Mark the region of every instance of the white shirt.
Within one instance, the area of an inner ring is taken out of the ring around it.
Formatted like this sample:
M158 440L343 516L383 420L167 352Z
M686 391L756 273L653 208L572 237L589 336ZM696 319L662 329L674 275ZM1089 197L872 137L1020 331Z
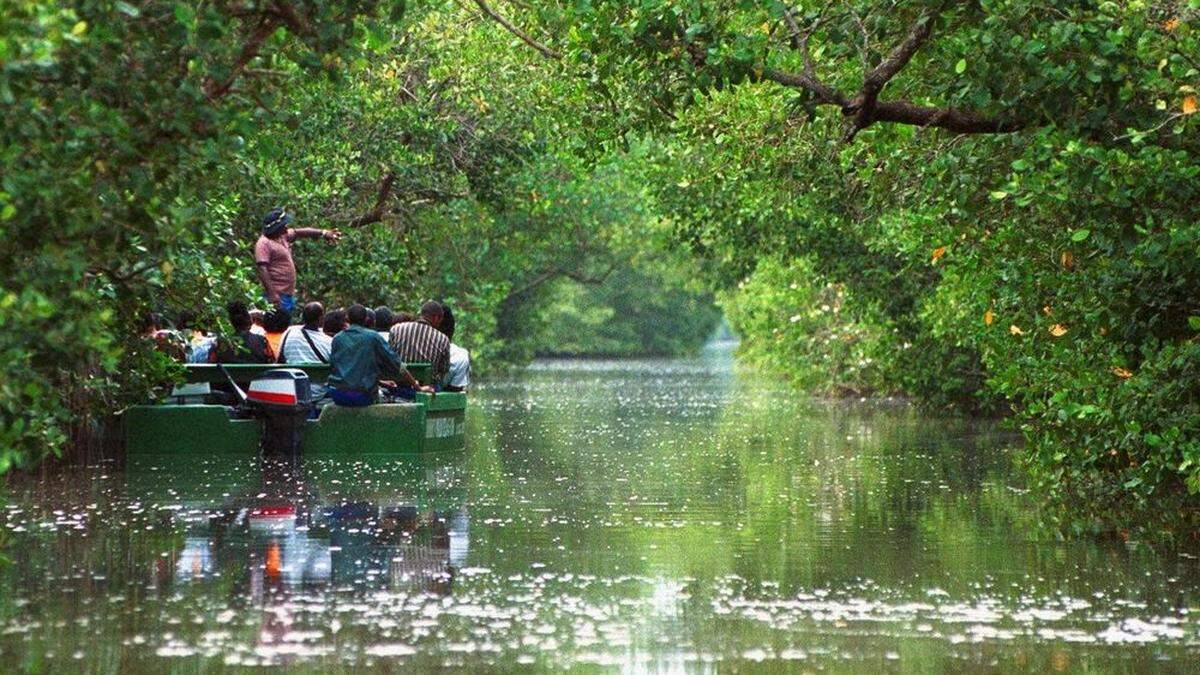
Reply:
M328 362L332 342L332 338L318 330L305 330L304 326L294 325L288 328L281 339L282 362L289 364L316 363ZM316 346L321 358L314 352L312 346ZM311 347L306 336L313 342Z
M450 360L448 373L444 380L444 385L457 387L466 389L470 382L470 358L468 350L451 343L450 346Z

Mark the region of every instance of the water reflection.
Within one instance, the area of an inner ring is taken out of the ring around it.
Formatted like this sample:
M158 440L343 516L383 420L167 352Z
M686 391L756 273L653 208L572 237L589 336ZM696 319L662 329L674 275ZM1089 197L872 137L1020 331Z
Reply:
M751 374L737 376L726 352L694 360L623 362L542 362L526 374L485 384L472 393L465 453L394 458L346 456L291 464L234 458L139 458L123 468L107 464L9 484L0 520L9 565L0 565L0 669L145 672L278 664L312 672L438 668L566 668L592 665L633 670L729 669L766 663L804 669L1189 670L1200 647L1200 568L1187 551L1163 552L1090 540L1056 541L1040 533L1037 508L1013 467L1016 438L986 422L935 417L889 402L847 404L806 399Z
M449 456L408 457L387 469L410 469L402 482L392 483L393 492L372 490L354 479L369 468L368 461L354 461L345 481L328 475L346 472L348 467L327 461L265 459L240 482L223 484L221 498L209 504L190 503L188 512L167 511L167 518L180 521L184 535L182 550L169 552L175 582L202 583L223 577L240 578L234 593L245 593L255 605L263 603L265 595L283 596L288 589L311 589L331 585L343 588L406 588L448 594L456 570L462 566L469 545L468 518L464 505L454 503L455 485L461 485L462 455ZM191 472L162 471L172 464L171 458L140 457L126 469L130 482L189 477ZM172 492L188 493L188 486L171 486ZM408 492L395 490L400 487L420 488ZM396 460L379 458L375 461L390 464Z

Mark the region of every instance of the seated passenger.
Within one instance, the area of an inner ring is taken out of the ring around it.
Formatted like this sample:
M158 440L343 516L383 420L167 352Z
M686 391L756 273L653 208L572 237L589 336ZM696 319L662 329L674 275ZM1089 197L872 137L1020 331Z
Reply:
M184 310L179 313L176 324L176 330L185 342L185 362L190 363L207 363L211 352L216 342L216 338L195 326L197 313L190 310Z
M325 314L323 306L320 302L310 302L305 305L302 312L303 324L289 327L283 334L280 345L279 363L293 364L314 363L328 363L332 339L320 329Z
M356 303L346 311L350 326L339 332L332 342L330 357L330 372L327 382L333 402L338 405L350 407L361 407L370 405L377 401L381 375L393 377L420 391L430 393L434 392L433 387L421 386L406 368L403 362L388 346L378 333L366 327L367 309Z
M464 392L470 381L470 358L469 351L453 343L453 339L455 331L455 319L451 309L447 304L442 303L444 317L440 329L450 341L450 357L448 373L441 382L441 390L449 392Z
M265 312L260 309L251 309L250 313L253 324L251 330L254 333L265 337L267 333L265 326Z
M394 315L391 309L386 306L379 306L374 309L375 317L375 330L381 333L385 340L389 339L391 326L396 323Z
M335 336L347 327L346 314L345 310L340 308L331 311L326 314L322 326L322 331L331 338Z
M264 318L264 324L266 332L265 336L270 348L269 353L272 361L276 360L280 352L283 334L288 328L291 322L291 318L290 313L277 309L266 314Z
M166 354L173 360L186 361L187 357L187 343L177 332L165 328L165 322L160 314L150 313L143 317L142 334L144 338L154 343L156 350Z
M424 303L420 310L420 316L414 321L398 324L391 328L389 342L392 348L400 358L409 363L420 362L427 362L431 364L431 383L440 383L449 370L449 350L450 340L437 329L445 318L441 304L432 300Z
M250 363L263 364L272 362L268 355L269 348L266 339L251 332L252 321L245 303L241 301L233 301L227 307L229 320L235 332L232 337L219 340L217 346L210 352L209 361L216 363Z

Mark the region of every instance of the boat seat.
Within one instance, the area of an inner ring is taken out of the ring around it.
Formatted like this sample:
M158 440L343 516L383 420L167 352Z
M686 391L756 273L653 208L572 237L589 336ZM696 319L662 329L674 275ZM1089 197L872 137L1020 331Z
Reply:
M170 395L170 403L181 405L196 404L202 404L207 402L208 398L212 393L211 385L207 382L186 382L175 386Z

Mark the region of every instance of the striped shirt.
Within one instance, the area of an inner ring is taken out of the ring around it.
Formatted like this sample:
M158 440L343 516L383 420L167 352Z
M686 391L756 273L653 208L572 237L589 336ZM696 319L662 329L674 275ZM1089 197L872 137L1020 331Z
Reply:
M431 364L431 380L428 384L440 383L449 370L450 352L450 341L443 333L422 319L414 321L397 324L390 329L389 338L389 345L405 363L427 362Z
M328 363L332 340L333 339L318 329L310 328L300 325L292 325L284 332L281 342L279 362L289 364L318 363Z

